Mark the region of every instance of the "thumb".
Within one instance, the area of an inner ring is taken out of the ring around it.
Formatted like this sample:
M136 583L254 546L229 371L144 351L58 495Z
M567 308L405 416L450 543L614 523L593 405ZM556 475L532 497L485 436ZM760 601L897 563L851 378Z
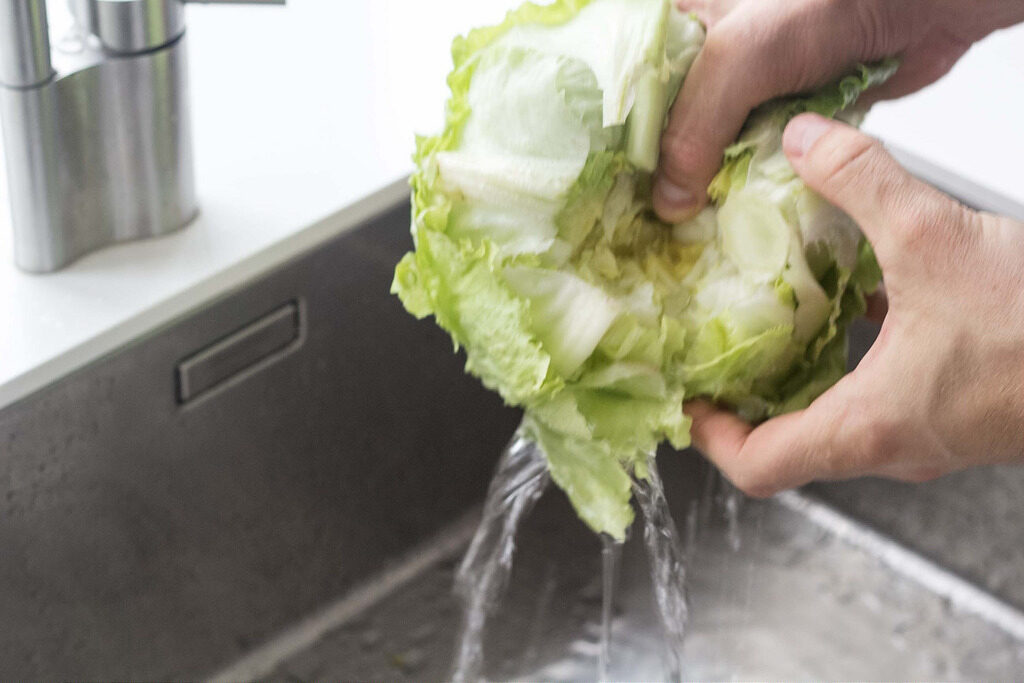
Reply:
M868 400L863 371L858 369L820 396L806 409L775 417L754 428L733 413L699 400L684 405L684 412L692 418L691 434L695 445L738 487L750 496L763 497L819 479L843 479L869 470L881 455L870 425L883 402Z
M913 177L890 156L879 141L845 124L813 114L803 114L794 118L787 127L783 139L783 148L794 169L809 186L846 213L858 224L874 248L882 264L892 263L895 254L922 243L945 241L961 222L953 219L962 208L950 198Z

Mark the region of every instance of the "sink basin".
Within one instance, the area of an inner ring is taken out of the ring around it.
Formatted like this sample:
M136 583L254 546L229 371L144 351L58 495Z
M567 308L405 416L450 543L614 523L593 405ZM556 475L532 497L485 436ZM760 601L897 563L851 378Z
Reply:
M772 502L748 502L732 527L720 505L703 506L705 516L689 547L690 622L684 653L684 680L1005 680L1024 665L1024 619L962 581L839 515L832 509L801 495L787 494ZM601 604L600 542L576 521L562 496L551 495L539 505L522 533L508 596L493 619L485 645L488 680L596 680ZM372 606L355 612L327 631L313 621L299 626L283 639L303 644L260 676L262 680L445 680L461 612L450 588L458 558L449 555L416 574L409 582L382 592ZM661 681L664 675L663 638L653 604L646 560L639 537L628 541L616 588L609 681ZM661 459L670 500L680 503L702 500L693 483L707 480L708 470L691 454L664 454ZM252 677L267 663L254 656L221 672L220 681ZM464 527L455 527L450 534L457 537Z
M452 569L468 541L495 462L521 417L465 374L449 340L431 321L414 322L388 293L393 265L408 247L408 204L399 202L367 222L349 227L300 257L5 409L0 420L0 679L137 679L438 680L448 673L459 614L451 590ZM914 488L875 480L821 485L764 502L748 501L732 520L725 513L731 493L696 454L665 452L658 456L677 523L689 536L691 615L685 674L692 678L868 679L1013 678L1024 663L1024 472L1013 468L978 470ZM526 522L507 600L492 621L487 643L488 674L496 678L593 679L600 595L600 543L573 516L561 494L551 490ZM635 538L627 546L617 589L612 649L613 678L647 680L661 677L661 637L652 611L644 557ZM977 206L1013 214L1018 208L932 168L916 170ZM860 325L853 346L863 352L876 330Z

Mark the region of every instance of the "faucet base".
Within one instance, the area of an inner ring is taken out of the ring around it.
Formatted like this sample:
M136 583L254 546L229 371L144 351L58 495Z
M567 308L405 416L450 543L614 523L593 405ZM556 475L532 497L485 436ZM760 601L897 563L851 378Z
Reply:
M186 40L184 35L166 47L144 54L106 58L32 88L0 88L0 99L14 235L15 263L22 270L37 273L54 272L89 252L114 243L162 235L185 227L197 214L187 80Z

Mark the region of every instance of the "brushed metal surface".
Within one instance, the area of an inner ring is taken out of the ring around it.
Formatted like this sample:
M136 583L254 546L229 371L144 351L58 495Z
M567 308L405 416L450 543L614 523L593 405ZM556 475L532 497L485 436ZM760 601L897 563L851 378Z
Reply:
M885 562L894 555L913 564L915 557L886 539L862 544L848 532L852 523L829 510L834 526L791 504L797 493L776 501L746 501L732 530L714 490L701 490L708 472L696 455L665 452L659 458L668 497L680 528L696 528L688 552L688 583L691 606L681 680L1015 680L1024 664L1021 614L1009 611L1013 633L948 595L962 588L976 596L978 592L947 575L940 579L953 589L944 593ZM491 619L485 642L487 680L595 681L601 606L600 541L577 521L564 496L552 491L542 500L519 535L509 591ZM307 681L330 680L447 681L461 610L451 588L460 552L454 551L421 569L416 576L354 608L307 647L279 660L275 668L239 678L231 675L243 669L228 668L215 680ZM625 549L615 591L608 681L665 681L661 630L652 604L650 578L640 536L635 530ZM441 548L446 537L432 543Z
M87 35L73 51L51 55L48 42L45 0L0 0L0 104L14 234L15 265L28 272L52 272L93 250L117 242L161 235L182 228L197 215L188 93L184 9L181 0L71 0L71 9ZM252 4L283 4L282 0L256 1Z
M79 70L58 76L39 87L27 89L0 88L0 102L14 236L14 255L17 266L29 272L50 272L103 245L164 234L186 225L197 213L187 87L186 41L184 36L167 48L126 59L98 59Z
M348 232L245 288L1 411L0 418L0 679L193 679L208 674L377 572L382 565L463 514L483 496L494 459L521 416L463 372L463 359L451 353L451 340L430 321L414 321L389 292L395 262L408 247L408 203L357 230ZM308 327L303 346L251 376L184 407L177 403L174 370L182 358L248 324L282 301L304 300Z
M121 54L133 54L159 48L173 42L185 32L184 5L186 1L207 4L284 5L286 0L71 0L74 13L87 31L98 37L103 46L113 52Z
M50 58L50 50L45 0L0 0L0 84L10 87L31 87L42 83L52 77L53 73Z
M194 400L228 382L237 381L264 368L266 363L279 360L287 353L296 350L301 343L302 323L300 302L289 302L183 360L176 369L179 403L185 403Z
M165 46L180 37L185 30L184 4L174 0L83 0L87 3L86 14L88 21L85 28L98 37L105 48L120 54L132 54Z
M211 4L234 5L286 5L288 0L181 0L190 4Z

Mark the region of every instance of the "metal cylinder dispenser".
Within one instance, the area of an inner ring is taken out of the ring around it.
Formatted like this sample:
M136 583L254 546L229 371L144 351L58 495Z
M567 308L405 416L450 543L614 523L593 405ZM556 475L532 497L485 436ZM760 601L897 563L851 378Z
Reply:
M46 0L0 0L0 104L14 236L14 258L19 269L39 273L57 270L92 250L117 242L161 235L186 226L197 214L188 93L184 5L182 0L70 0L83 37L73 49L50 50ZM254 0L258 4L285 4L282 0Z

